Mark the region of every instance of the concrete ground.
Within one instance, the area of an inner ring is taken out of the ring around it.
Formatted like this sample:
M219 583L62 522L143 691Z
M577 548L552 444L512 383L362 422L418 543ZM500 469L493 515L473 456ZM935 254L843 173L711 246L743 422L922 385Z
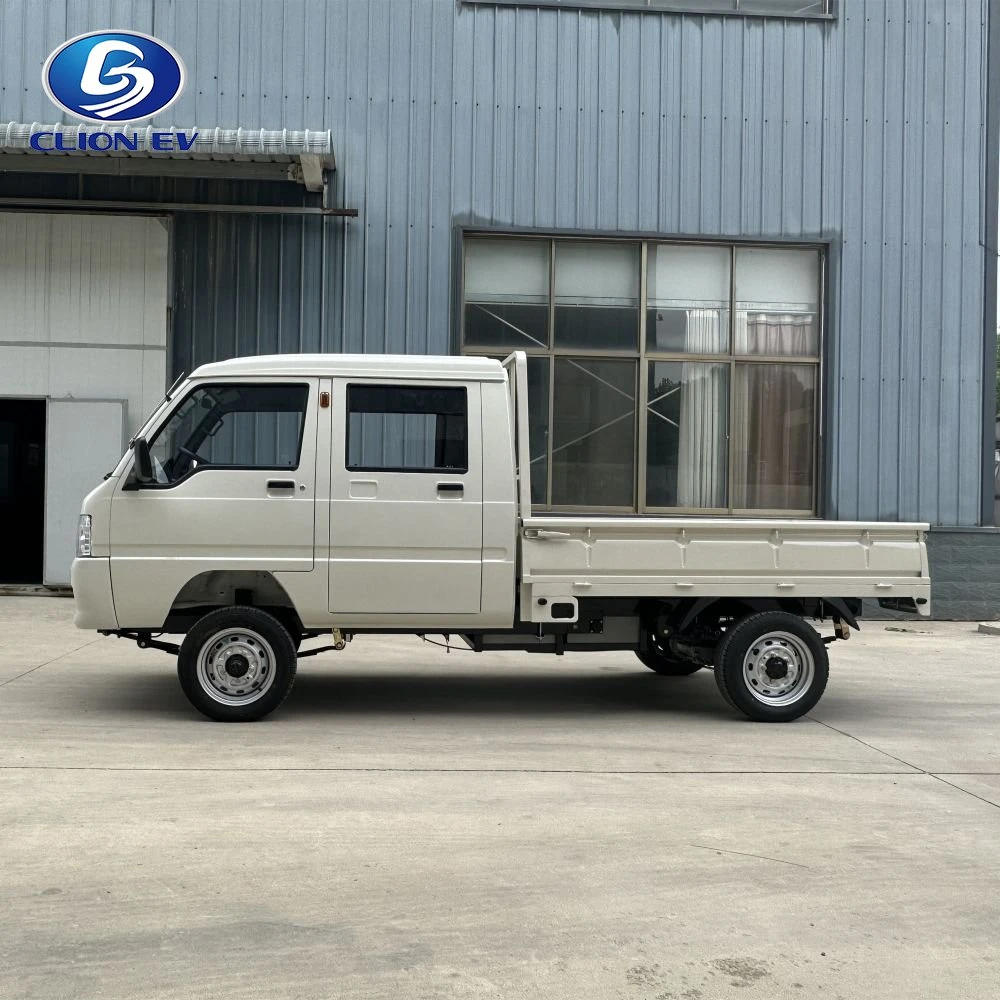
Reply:
M171 656L73 630L70 600L8 597L0 602L0 998L115 998L547 998L646 1000L992 997L1000 990L1000 638L977 634L974 624L912 625L921 632L887 631L883 622L835 647L829 692L810 718L783 727L749 723L725 707L708 670L686 679L659 678L626 653L544 657L451 653L409 639L358 639L346 652L304 661L290 701L267 722L232 727L203 721L182 698Z

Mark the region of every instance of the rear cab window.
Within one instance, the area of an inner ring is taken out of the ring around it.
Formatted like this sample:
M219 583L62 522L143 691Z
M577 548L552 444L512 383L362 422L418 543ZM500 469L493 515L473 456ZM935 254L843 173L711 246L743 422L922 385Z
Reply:
M464 473L468 471L468 413L467 390L463 387L422 386L373 384L349 384L347 388L347 431L346 468L351 471L430 473Z

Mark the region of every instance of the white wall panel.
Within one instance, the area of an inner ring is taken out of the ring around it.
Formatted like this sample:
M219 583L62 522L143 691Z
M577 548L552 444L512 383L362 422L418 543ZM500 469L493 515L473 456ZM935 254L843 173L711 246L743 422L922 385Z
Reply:
M168 234L164 221L159 218L0 212L0 395L125 399L130 427L136 426L162 395L165 381Z
M49 348L29 345L6 345L0 340L0 396L18 396L41 397L48 394ZM1 330L4 324L0 324Z
M49 585L69 585L70 567L75 554L77 522L82 500L109 470L113 469L123 452L124 438L124 401L50 400L47 410L46 443L44 582Z
M55 347L49 349L49 363L47 395L53 398L121 398L127 401L126 417L130 430L135 429L143 418L163 395L165 378L162 360L146 359L155 367L159 368L158 388L154 389L144 377L144 351L113 349L85 350L78 348ZM156 359L163 359L163 352L156 352Z

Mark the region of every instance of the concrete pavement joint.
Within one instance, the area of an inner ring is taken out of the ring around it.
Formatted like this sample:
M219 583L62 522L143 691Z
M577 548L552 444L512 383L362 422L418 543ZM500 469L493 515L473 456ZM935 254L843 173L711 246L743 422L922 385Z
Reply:
M1000 809L1000 803L995 802L951 782L947 780L939 774L931 772L925 772L930 776L953 788L973 797L995 808ZM954 771L949 773L955 774Z
M86 642L51 659L35 666L7 680L0 683L0 688L7 685L63 658L100 641L102 637L99 636Z
M913 768L917 772L924 774L930 773L925 770L902 759L857 737L820 720L809 714L807 718L812 721L845 737L855 741L864 746L874 751L890 758L905 766Z
M810 720L858 743L906 766L914 768L916 773L931 777L959 791L995 808L1000 808L1000 804L992 801L951 782L942 777L940 773L936 773L916 766L878 747L840 729L809 715ZM964 772L945 772L950 774L957 775ZM980 772L966 772L971 774Z
M769 861L793 866L809 870L811 870L809 866L798 863L776 858L744 852L740 852L711 846L695 844L690 844L691 847L712 851L723 854L735 855Z

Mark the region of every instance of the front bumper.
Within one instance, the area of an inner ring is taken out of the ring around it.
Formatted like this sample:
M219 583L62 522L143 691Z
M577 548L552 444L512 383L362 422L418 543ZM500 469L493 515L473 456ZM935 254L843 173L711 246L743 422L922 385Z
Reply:
M86 557L74 559L71 571L71 581L75 602L75 611L74 622L77 628L88 630L118 629L118 624L113 601L109 558Z

